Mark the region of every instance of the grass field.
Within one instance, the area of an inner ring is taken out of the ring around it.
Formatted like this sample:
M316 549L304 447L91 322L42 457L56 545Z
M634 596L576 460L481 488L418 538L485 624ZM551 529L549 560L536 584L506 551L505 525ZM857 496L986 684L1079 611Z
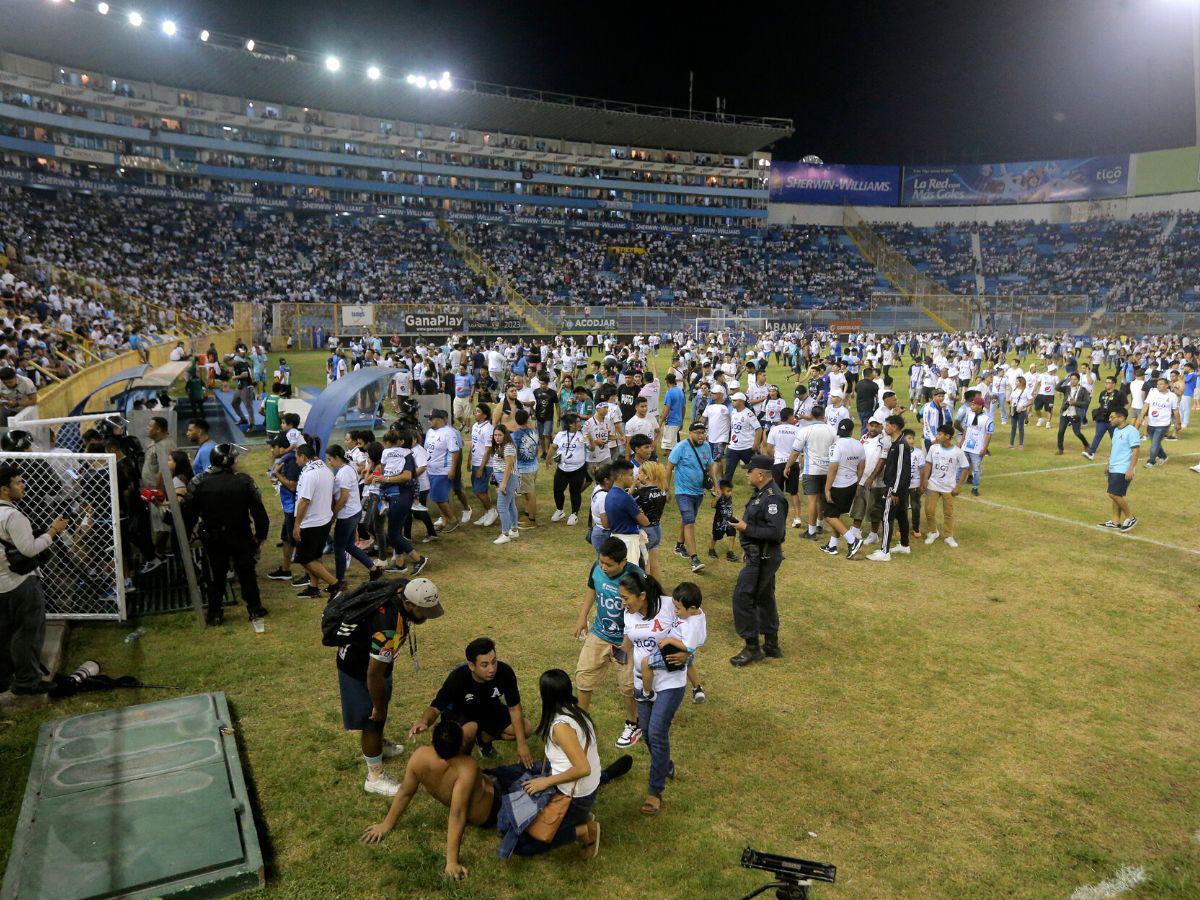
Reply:
M267 581L268 632L255 636L239 609L217 630L204 630L189 616L154 618L140 643L122 643L131 624L75 626L70 635L69 664L95 657L106 671L177 686L177 693L222 690L230 700L269 858L267 892L278 897L738 897L767 880L738 866L743 846L836 863L839 883L817 888L816 897L1064 897L1129 865L1146 869L1136 897L1200 897L1200 610L1197 593L1200 476L1186 470L1200 455L1196 431L1166 445L1172 461L1161 469L1138 472L1129 495L1141 524L1128 536L1093 527L1108 516L1102 461L1053 454L1054 432L1034 429L1023 452L1009 451L999 433L985 467L982 498L960 498L957 549L919 544L889 564L826 557L790 531L778 584L785 658L735 671L726 661L738 649L728 604L738 565L714 560L701 576L710 637L698 660L710 702L682 706L671 735L681 778L668 786L662 814L650 820L637 812L645 791L647 752L637 746L633 773L605 789L596 807L605 838L599 859L583 865L569 851L529 860L498 861L495 835L468 830L461 855L470 880L450 885L441 878L447 812L423 795L382 846L359 845L362 828L383 816L387 800L364 794L356 736L341 732L333 654L318 641L319 606ZM397 664L389 733L401 739L473 636L489 634L519 675L529 714L536 717L536 677L547 667L573 670L579 646L571 633L591 557L580 527L551 526L543 511L542 527L505 547L493 547L494 529L464 528L433 545L428 573L440 587L448 615L420 628L421 672ZM175 692L145 691L76 698L37 712L6 715L0 734L0 859L6 859L39 724L50 717L158 699ZM606 763L622 719L614 680L593 702ZM666 587L692 575L669 549L679 519L671 504L664 519ZM320 355L291 354L299 383L319 383ZM255 450L244 468L257 476L266 469L265 451ZM552 510L549 477L540 478L542 510ZM739 473L738 509L748 491Z

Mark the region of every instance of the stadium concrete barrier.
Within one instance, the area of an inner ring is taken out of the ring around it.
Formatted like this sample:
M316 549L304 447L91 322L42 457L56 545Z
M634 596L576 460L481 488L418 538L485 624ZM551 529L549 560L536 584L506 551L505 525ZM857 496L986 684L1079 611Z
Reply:
M37 414L39 418L53 418L67 416L80 398L85 397L111 376L142 361L139 352L131 350L90 366L63 381L41 389L38 393ZM214 344L221 356L232 351L236 343L238 333L232 331L213 333L183 339L188 343L192 354L205 351L210 343ZM158 366L168 362L176 341L170 340L149 348L149 361L151 366ZM95 401L107 400L121 391L125 385L117 384L97 394Z

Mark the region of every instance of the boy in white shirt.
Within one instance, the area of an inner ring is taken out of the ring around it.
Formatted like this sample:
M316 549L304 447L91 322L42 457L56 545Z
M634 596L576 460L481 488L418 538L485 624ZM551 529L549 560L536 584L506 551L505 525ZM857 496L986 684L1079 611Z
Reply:
M673 591L672 598L680 626L681 637L666 637L658 643L660 648L643 659L641 675L644 695L653 698L653 670L665 671L671 668L662 655L666 648L682 649L688 653L687 672L688 681L692 689L694 703L704 703L706 698L695 663L695 654L707 639L706 615L701 608L702 592L696 584L691 582L681 582Z
M954 502L969 471L969 463L965 453L953 443L955 430L952 424L943 424L937 429L935 442L928 449L921 477L928 488L928 504L926 510L927 532L924 540L927 545L934 543L943 534L937 530L936 515L938 503L942 502L944 536L948 546L957 549L958 545L953 536L954 518Z

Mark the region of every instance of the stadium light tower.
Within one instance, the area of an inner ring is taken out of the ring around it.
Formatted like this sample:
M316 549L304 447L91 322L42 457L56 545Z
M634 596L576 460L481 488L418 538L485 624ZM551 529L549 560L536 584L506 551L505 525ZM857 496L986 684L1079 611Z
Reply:
M161 26L162 32L169 37L175 35L177 31L177 25L171 20L164 20Z
M140 27L143 21L142 15L136 11L131 11L128 15L128 21L131 26L136 27Z
M325 60L325 67L330 72L335 72L339 71L341 64L340 60L335 56L327 56Z
M375 81L380 79L382 73L379 67L375 65L370 65L366 71L367 76L369 80Z

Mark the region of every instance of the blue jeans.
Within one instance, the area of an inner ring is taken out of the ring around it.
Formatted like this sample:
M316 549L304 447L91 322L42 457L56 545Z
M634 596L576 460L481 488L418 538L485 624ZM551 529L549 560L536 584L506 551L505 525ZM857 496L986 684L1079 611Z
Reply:
M611 536L611 532L596 523L592 528L589 534L590 541L594 549L598 554L603 543Z
M1165 462L1167 455L1162 449L1162 442L1166 435L1170 426L1148 426L1148 434L1150 441L1149 463L1157 463L1160 459Z
M388 542L394 553L399 553L407 556L414 553L414 547L405 535L405 525L411 517L412 496L410 492L403 498L394 495L389 497L388 518L387 528Z
M747 448L742 450L727 449L724 456L724 472L723 476L724 480L732 481L734 475L736 471L739 461L748 466L754 454L752 448Z
M496 504L499 514L502 532L506 533L516 528L517 522L516 493L519 481L519 477L515 471L509 475L506 491L497 486L497 499Z
M972 485L975 489L979 488L981 479L983 455L967 452L965 454L968 461L970 469L970 480Z
M649 778L649 795L661 796L673 764L671 759L669 733L672 720L684 696L685 687L657 690L654 702L638 702L638 723L651 754Z
M1010 445L1017 443L1016 439L1019 432L1019 444L1023 446L1025 435L1025 426L1027 419L1028 411L1014 412L1011 421Z
M360 512L349 517L336 519L333 537L335 564L335 576L340 583L344 578L347 566L346 553L362 564L369 570L373 567L373 560L357 546L354 540L361 516Z
M597 797L598 789L589 795L571 798L570 805L564 814L554 838L548 843L534 839L526 831L519 836L513 855L524 856L531 856L574 842L576 838L575 829L586 822Z
M1099 447L1105 435L1112 431L1112 426L1107 422L1096 421L1095 426L1095 432L1094 437L1088 449L1089 454L1094 455Z

